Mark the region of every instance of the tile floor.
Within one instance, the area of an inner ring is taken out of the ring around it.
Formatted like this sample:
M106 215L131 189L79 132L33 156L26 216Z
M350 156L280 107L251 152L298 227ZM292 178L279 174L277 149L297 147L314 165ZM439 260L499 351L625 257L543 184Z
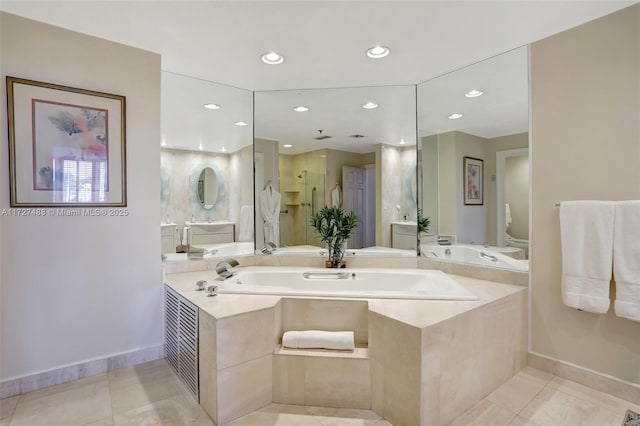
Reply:
M71 426L76 425L98 426L143 425L208 426L215 425L194 400L164 360L159 360L97 376L87 378L13 397L0 400L0 426ZM640 410L640 406L527 366L511 379L451 423L451 425L574 426L584 425L603 426L619 426L627 409ZM271 404L233 422L228 426L391 426L372 411Z

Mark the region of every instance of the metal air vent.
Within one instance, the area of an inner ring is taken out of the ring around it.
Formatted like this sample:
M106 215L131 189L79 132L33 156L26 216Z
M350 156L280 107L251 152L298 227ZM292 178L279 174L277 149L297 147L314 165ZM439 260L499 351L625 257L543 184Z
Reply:
M352 134L354 135L350 135L349 138L355 138L357 139L361 138L365 138L366 136L367 135L357 134Z

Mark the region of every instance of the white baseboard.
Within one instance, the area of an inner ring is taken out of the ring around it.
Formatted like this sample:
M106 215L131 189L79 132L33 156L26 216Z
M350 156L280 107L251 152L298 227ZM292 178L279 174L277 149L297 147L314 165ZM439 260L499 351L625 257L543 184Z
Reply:
M154 360L164 358L164 345L157 345L159 346L150 347L114 355L99 359L92 360L80 363L3 381L0 385L0 398L5 398L51 386L87 377L100 374Z
M570 380L636 404L640 404L640 384L631 382L603 373L560 360L534 352L529 352L528 357L528 365L553 374L565 379Z

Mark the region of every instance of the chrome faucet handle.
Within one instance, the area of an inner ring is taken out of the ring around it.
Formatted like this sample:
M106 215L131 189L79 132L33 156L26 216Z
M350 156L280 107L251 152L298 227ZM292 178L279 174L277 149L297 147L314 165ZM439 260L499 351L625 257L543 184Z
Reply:
M218 295L217 291L218 287L219 286L213 285L209 286L208 286L206 291L207 295L207 297L213 297Z
M204 290L206 285L207 285L207 281L205 280L198 280L196 283L197 287L198 287L197 291L202 291Z

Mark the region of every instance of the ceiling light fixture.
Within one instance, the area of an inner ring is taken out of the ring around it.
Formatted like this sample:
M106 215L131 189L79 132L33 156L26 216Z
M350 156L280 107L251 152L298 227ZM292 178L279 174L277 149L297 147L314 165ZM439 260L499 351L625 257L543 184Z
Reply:
M470 91L466 93L465 92L465 97L469 98L473 98L477 97L482 96L484 92L480 90L474 89Z
M292 109L296 112L305 112L309 110L309 108L305 106L297 106Z
M269 52L267 53L266 53L261 56L261 60L266 64L273 65L280 64L284 61L284 57L279 54L275 52Z
M362 105L362 107L366 109L373 109L378 107L378 104L373 102L368 102Z
M405 141L404 138L401 138L400 142L398 143L401 145L405 145Z
M366 51L367 56L374 59L377 59L385 57L390 53L390 49L387 47L378 45L370 48Z
M161 142L161 146L163 146L163 147L167 145L166 142L167 141L163 138Z
M454 120L454 119L458 119L463 117L463 115L459 113L455 113L450 115L449 114L448 118Z
M226 152L226 148L223 146L221 149L221 150L223 153Z
M286 148L290 148L293 146L290 144L284 144L283 147Z
M201 142L198 147L198 149L202 151L203 150L203 146Z
M234 125L241 127L247 126L249 124L243 121L237 121L239 122L235 122Z
M209 104L204 104L204 108L210 109L212 110L216 110L221 108L220 105L211 103L207 103Z

